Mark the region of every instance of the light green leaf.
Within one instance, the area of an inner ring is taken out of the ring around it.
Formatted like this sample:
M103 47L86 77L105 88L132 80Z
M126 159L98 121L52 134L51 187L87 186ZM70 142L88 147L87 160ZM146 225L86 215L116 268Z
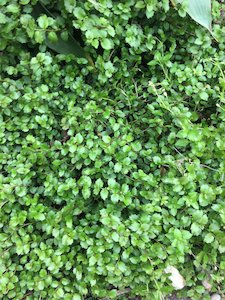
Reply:
M73 11L74 16L77 18L81 20L85 18L86 16L85 10L83 8L79 7L75 7Z
M106 38L102 40L101 43L102 47L107 50L109 50L113 48L113 43L110 39Z
M97 260L93 255L89 260L89 265L92 266L96 264Z
M108 144L108 142L109 144L111 140L110 136L106 136L108 135L102 137L102 138L104 142Z
M81 300L81 296L78 294L74 294L72 299L75 300Z
M44 282L42 281L41 280L38 284L38 288L39 290L43 290L44 288Z
M193 20L194 20L206 28L211 32L212 30L212 19L211 4L211 0L188 0L188 13Z
M26 191L27 192L25 187L17 186L19 187L16 187L15 191L16 189L16 194L20 197L22 197L26 195Z
M38 18L38 23L40 27L40 28L45 29L47 28L49 24L48 19L49 18L45 15L43 15Z
M201 229L199 225L195 222L191 225L191 230L192 234L197 236L201 233Z
M72 13L74 8L75 8L76 4L76 0L64 0L64 4L67 11L71 13Z
M213 242L214 238L213 234L211 233L207 233L204 239L204 240L206 243L210 243Z
M53 42L57 42L58 38L56 33L52 31L53 32L49 32L48 35L48 37L49 41Z
M175 0L171 1L173 4L173 6L176 6L176 4L183 3L187 4L187 12L193 20L194 20L198 23L206 28L211 32L212 32L212 19L211 4L211 0Z
M123 262L119 262L118 264L118 268L121 272L125 272L126 270L126 266Z
M72 145L69 147L69 151L72 153L73 153L77 150L77 146L76 145Z
M112 235L112 239L116 242L120 241L119 240L119 236L117 232L113 232Z
M108 181L108 185L112 190L116 185L116 180L113 178L109 178Z
M62 288L58 288L56 291L57 296L61 298L64 296L64 292Z
M112 202L117 203L118 202L120 198L118 194L112 194L111 197Z
M207 101L209 96L208 95L205 91L202 91L199 95L201 99Z
M98 178L95 183L95 186L98 188L102 188L104 184L101 178Z
M211 32L212 30L212 23L211 4L211 0L188 0L188 9L187 11L191 18L206 28Z
M0 13L0 24L5 24L7 21L7 19L5 15L1 12Z
M41 44L45 39L45 33L42 31L35 31L34 35L35 39L36 42Z
M83 141L83 136L79 133L77 133L75 137L75 141L79 144L81 144Z
M108 191L105 187L104 190L103 188L100 194L102 199L105 200L108 196Z
M122 165L120 163L116 163L114 166L114 170L117 174L118 173L122 170Z
M85 187L85 188L82 189L82 194L84 198L84 199L88 199L90 197L91 193L90 189Z

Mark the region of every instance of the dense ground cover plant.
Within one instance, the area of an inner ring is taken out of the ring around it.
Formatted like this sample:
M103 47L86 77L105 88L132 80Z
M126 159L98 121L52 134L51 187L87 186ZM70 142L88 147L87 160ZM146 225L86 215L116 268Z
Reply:
M168 0L156 1L65 0L61 1L42 1L55 18L41 15L37 18L31 16L37 1L26 0L14 1L2 0L0 12L0 62L1 77L0 96L1 113L0 122L0 249L0 299L77 299L115 297L118 289L130 288L133 295L147 296L157 299L174 291L163 269L169 265L175 266L185 278L187 287L178 293L196 299L209 299L209 292L201 285L204 279L212 284L212 291L218 291L224 296L225 244L224 228L225 224L224 185L225 161L225 101L224 94L225 28L221 25L214 25L214 37L194 22L184 22L184 12L182 6L175 12ZM46 37L52 41L59 35L65 40L68 32L82 42L83 49L90 54L95 66L84 58L77 58L72 55L58 55L46 46ZM213 7L214 18L218 19L220 3L214 0Z

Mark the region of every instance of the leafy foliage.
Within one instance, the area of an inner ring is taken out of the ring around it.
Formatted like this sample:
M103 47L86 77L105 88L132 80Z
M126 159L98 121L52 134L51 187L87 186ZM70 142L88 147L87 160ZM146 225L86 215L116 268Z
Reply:
M73 54L79 57L87 58L91 64L93 64L92 60L88 54L82 48L79 43L75 40L73 36L66 31L68 30L61 31L53 30L49 29L51 30L46 34L45 41L47 46L58 53L63 54ZM48 25L54 24L54 15L53 15L46 9L44 5L40 2L41 3L38 3L33 7L32 16L38 19L38 23L41 29L46 29L50 26ZM42 36L41 37L41 42L42 40ZM43 32L40 34L42 35ZM37 36L37 31L36 34Z
M225 30L223 26L214 25L214 34L219 43L215 41L206 30L193 22L180 26L184 8L179 9L180 18L167 0L159 1L91 1L70 0L58 1L43 0L47 9L54 13L54 18L43 15L36 20L31 14L37 2L26 0L14 1L3 0L1 4L0 23L1 43L0 68L1 72L0 101L2 113L0 117L0 253L0 298L4 300L13 299L55 299L76 300L89 298L116 297L118 291L129 287L133 295L149 296L152 300L157 295L167 295L174 290L164 271L169 264L176 267L185 279L187 287L178 293L193 299L209 299L209 293L201 283L206 279L212 284L212 291L224 292L225 244L224 232L225 212L224 198L225 148L225 100L224 95L225 85L224 68ZM83 49L89 52L95 62L95 70L86 59L57 53L46 47L45 35L66 29L72 34L76 32L83 39ZM219 2L215 1L215 17Z

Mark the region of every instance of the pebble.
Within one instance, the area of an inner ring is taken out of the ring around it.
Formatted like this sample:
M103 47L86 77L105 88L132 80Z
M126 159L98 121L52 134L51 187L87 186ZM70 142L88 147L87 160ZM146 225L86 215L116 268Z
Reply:
M169 278L172 282L172 286L177 290L179 290L185 287L185 281L183 277L176 268L172 266L168 266L164 271L168 274L168 273L172 274L169 276Z
M221 300L221 296L218 294L215 294L211 295L211 300Z

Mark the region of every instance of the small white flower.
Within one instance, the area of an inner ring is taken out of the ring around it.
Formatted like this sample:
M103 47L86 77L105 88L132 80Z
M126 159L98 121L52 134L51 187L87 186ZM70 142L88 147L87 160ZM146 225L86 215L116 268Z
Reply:
M212 285L206 280L205 279L202 283L206 290L210 291L212 289Z

